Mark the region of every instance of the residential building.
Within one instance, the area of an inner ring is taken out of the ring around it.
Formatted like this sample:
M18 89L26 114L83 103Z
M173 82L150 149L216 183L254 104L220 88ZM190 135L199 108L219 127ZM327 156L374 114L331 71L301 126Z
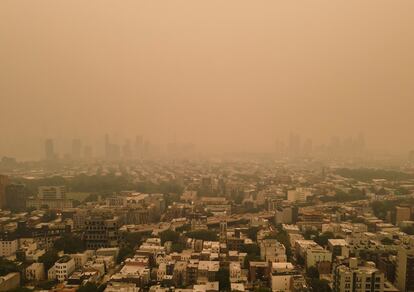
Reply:
M339 263L334 267L333 272L333 292L364 292L368 291L373 292L384 292L384 274L376 268L374 262L366 262L365 265L358 265L358 261L357 258L350 258L348 262Z
M75 270L76 265L74 259L67 255L65 255L56 262L53 267L49 269L48 274L48 279L51 280L56 279L60 282L62 282L68 279L69 277Z
M261 259L270 262L286 262L287 260L286 253L286 249L284 245L280 243L275 239L265 239L260 242L260 253Z
M397 258L396 271L396 287L402 291L414 291L414 245L412 240L409 245L403 245L398 248Z
M42 263L32 263L31 265L26 268L25 275L27 281L40 281L45 280L45 275L44 264Z

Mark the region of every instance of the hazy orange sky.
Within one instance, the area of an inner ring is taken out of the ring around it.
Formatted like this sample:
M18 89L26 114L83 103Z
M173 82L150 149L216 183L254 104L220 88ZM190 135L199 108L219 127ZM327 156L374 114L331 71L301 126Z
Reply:
M275 136L286 138L290 131L301 133L303 137L313 137L314 143L325 142L331 135L346 136L364 131L369 147L405 151L414 147L414 0L282 1L275 0L263 1L196 1L136 1L41 1L1 0L0 5L0 155L14 155L24 158L35 158L41 156L41 141L48 137L56 139L60 149L70 148L64 145L73 138L79 138L95 147L106 132L119 138L143 134L152 141L162 143L174 140L195 142L199 149L265 151L271 150Z

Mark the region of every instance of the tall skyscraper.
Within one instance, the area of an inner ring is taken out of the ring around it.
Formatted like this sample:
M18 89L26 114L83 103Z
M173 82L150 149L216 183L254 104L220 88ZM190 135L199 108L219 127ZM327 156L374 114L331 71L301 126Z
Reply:
M284 156L285 152L285 146L284 142L276 138L275 143L275 154L277 158L280 158Z
M83 155L84 159L88 160L92 159L92 147L90 146L85 146L83 149Z
M6 188L9 183L9 179L8 176L4 175L0 175L0 209L3 209L6 205Z
M299 134L291 133L289 137L289 147L288 152L289 150L289 156L292 157L290 158L299 156L301 151L301 139Z
M46 160L54 160L56 157L54 150L54 141L51 139L47 139L45 142L45 156Z
M306 156L308 156L312 154L313 148L313 144L312 139L308 138L309 139L306 139L303 145L303 154Z
M143 149L143 136L139 135L135 138L134 150L136 158L137 157L142 157Z
M122 154L123 158L131 159L130 158L132 157L132 153L131 142L128 138L122 148Z
M105 136L105 158L108 160L119 160L121 156L121 148L118 144L114 144L110 143L109 136L107 133Z
M81 154L82 144L80 139L74 139L72 142L72 155L71 153L72 159L76 160L80 160L81 158Z

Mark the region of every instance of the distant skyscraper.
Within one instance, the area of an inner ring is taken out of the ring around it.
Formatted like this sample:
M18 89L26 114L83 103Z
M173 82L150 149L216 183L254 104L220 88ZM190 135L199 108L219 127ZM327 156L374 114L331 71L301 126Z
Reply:
M289 155L292 157L297 157L299 154L300 156L301 146L301 140L300 135L292 133L291 133L289 137Z
M83 150L83 155L84 159L89 160L92 158L92 147L90 146L85 146Z
M144 142L143 141L143 136L139 135L137 136L136 136L134 148L135 156L138 157L142 157L143 151Z
M116 160L120 159L121 153L121 147L117 144L111 144L109 139L109 135L107 133L105 136L105 158L108 160Z
M306 140L303 145L303 153L306 157L307 156L311 155L313 148L313 143L311 139L310 138L306 139Z
M45 142L45 154L46 160L54 160L56 156L54 150L54 141L51 139L47 139Z
M109 136L107 133L105 136L105 148L104 146L105 152L105 158L107 158L108 159L110 155L110 147Z
M74 139L72 142L72 159L76 160L80 160L81 158L81 148L82 150L81 140L79 139Z
M132 157L131 141L128 138L122 148L122 153L123 157L128 159Z
M275 153L277 158L281 158L285 153L284 153L285 151L284 150L285 146L283 142L284 141L282 141L278 139L276 139L275 142Z
M358 154L362 154L364 152L365 148L365 137L363 133L359 133L356 144L357 144L356 146Z

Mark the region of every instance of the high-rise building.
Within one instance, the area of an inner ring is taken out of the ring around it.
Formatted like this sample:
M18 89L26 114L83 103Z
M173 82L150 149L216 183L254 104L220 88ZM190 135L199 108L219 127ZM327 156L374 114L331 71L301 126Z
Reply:
M105 143L104 148L105 154L105 158L108 158L110 154L110 147L109 136L107 133L105 136Z
M402 291L414 291L414 243L411 239L410 245L403 245L399 246L398 251L397 257L396 276L396 287Z
M4 175L0 175L0 209L3 209L6 205L6 188L9 183L9 179L8 176Z
M81 154L82 144L80 139L74 139L72 142L72 155L71 153L72 159L76 160L80 160L81 158Z
M312 154L313 148L313 143L312 139L308 138L309 139L306 139L303 145L303 154L306 156L308 156Z
M227 221L221 221L220 224L220 242L225 243L227 240Z
M301 138L299 134L297 134L291 133L289 137L289 147L288 152L289 150L289 156L292 158L299 156L301 153Z
M56 156L54 149L54 141L51 139L47 139L45 142L45 156L46 160L53 160L57 157Z
M135 156L138 157L142 157L143 152L144 148L144 143L143 136L139 135L135 137L135 146L134 144L135 152Z
M128 159L132 157L132 153L131 142L128 138L122 148L122 155L123 157Z
M84 159L88 160L92 159L92 147L90 146L85 146L83 149L83 155Z
M403 221L407 221L411 220L411 208L408 206L396 206L395 211L395 224L398 225Z
M120 221L118 217L113 217L107 218L102 215L94 215L86 219L85 224L85 237L86 247L89 249L94 249L110 247L117 247L119 238L118 231Z
M119 145L110 143L109 136L107 133L105 136L105 158L108 160L116 160L120 159L121 153L121 149Z

